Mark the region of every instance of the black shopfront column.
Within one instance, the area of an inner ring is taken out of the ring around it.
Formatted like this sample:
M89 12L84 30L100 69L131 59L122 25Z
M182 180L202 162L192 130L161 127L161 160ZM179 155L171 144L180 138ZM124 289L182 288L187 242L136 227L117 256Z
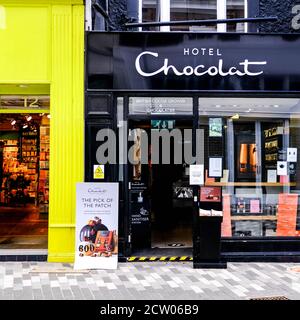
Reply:
M86 94L85 123L85 182L118 182L119 168L119 164L111 164L109 163L105 164L104 173L104 179L94 179L93 170L94 165L99 164L96 156L97 150L103 142L97 140L97 133L103 129L109 129L117 135L117 111L116 113L117 104L112 93L100 93L89 91ZM120 182L119 185L119 245L119 261L125 261L126 251L126 246L127 244L125 240L126 234L126 225L124 216L126 199L126 188L124 187L124 183ZM116 150L116 157L118 157L118 150ZM117 142L116 148L118 145L118 140Z

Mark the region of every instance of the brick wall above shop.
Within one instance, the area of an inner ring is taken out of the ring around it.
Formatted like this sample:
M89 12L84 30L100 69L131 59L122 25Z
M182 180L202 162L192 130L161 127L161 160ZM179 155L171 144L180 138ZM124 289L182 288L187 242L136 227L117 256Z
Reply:
M269 23L261 24L260 28L260 32L275 33L300 33L300 0L260 0L259 7L259 16L278 16L279 21L273 23ZM294 8L296 5L298 8ZM293 8L295 9L293 13ZM297 14L299 16L297 19Z

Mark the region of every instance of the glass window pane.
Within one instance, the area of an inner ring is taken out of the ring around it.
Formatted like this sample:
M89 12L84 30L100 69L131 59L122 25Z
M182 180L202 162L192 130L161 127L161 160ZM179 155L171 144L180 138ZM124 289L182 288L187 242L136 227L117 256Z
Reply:
M217 19L217 0L171 0L171 21L186 20L198 20ZM203 25L199 26L172 26L170 31L216 31L217 29L216 25Z
M158 16L158 1L156 0L143 0L142 3L142 22L152 22L159 21ZM146 31L157 31L159 30L158 27L154 27L146 28L144 26L143 30Z
M205 182L203 194L211 191L212 195L219 188L223 188L222 197L223 218L222 237L267 237L300 236L300 213L299 209L300 179L299 167L300 155L298 150L300 131L300 99L260 98L199 98L200 129L204 130L204 149ZM207 205L202 207L200 201L200 209L207 209Z
M245 16L245 1L243 0L227 0L227 18L229 19L240 18L244 18ZM227 31L230 32L244 32L245 30L245 24L243 23L236 23L234 24L228 24L227 27Z

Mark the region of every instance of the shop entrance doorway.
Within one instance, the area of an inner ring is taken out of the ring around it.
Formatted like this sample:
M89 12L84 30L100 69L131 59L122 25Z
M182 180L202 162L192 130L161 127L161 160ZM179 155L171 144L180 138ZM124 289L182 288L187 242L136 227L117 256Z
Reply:
M0 249L47 249L48 235L49 179L50 131L50 115L45 113L6 113L0 115Z
M192 135L187 137L184 130L189 129L192 133L193 123L191 120L129 120L129 126L133 133L132 143L133 153L137 157L141 156L140 146L136 144L137 140L141 141L141 134L142 130L148 136L148 163L138 163L134 165L129 165L130 197L130 206L132 251L143 249L162 249L185 248L192 248L193 208L193 189L189 184L189 166L185 163L183 151L181 160L179 164L178 157L175 160L175 142L183 149L188 144L192 145ZM161 139L158 147L154 147L154 139L151 133L155 132L161 132L162 128L170 133L174 129L176 129L178 136L174 137L171 134L170 145L170 159L169 163L163 163L163 152L167 152L166 148ZM159 157L159 162L152 160ZM158 152L159 156L153 153Z

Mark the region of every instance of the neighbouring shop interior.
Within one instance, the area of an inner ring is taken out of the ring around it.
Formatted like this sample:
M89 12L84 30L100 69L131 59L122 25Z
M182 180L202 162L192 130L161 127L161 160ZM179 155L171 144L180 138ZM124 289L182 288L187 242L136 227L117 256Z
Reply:
M193 213L193 197L198 196L197 214L202 216L223 214L222 237L236 239L252 239L298 237L300 233L299 196L299 153L298 148L300 136L300 99L265 98L198 98L198 120L199 138L197 142L201 154L199 164L203 164L203 184L197 187L197 195L189 183L189 166L184 163L180 165L153 165L149 156L149 165L129 166L129 177L131 184L131 202L130 209L132 242L133 250L144 248L187 247L192 247ZM129 128L147 131L160 129L193 128L193 98L132 97L129 101L129 116L135 120L129 120ZM183 139L183 147L190 142ZM192 120L181 120L187 117ZM146 217L149 211L149 219Z
M49 186L50 130L50 113L4 113L0 115L0 230L0 249L47 249L48 237ZM15 106L16 100L10 97L11 104ZM9 100L5 98L5 103Z

